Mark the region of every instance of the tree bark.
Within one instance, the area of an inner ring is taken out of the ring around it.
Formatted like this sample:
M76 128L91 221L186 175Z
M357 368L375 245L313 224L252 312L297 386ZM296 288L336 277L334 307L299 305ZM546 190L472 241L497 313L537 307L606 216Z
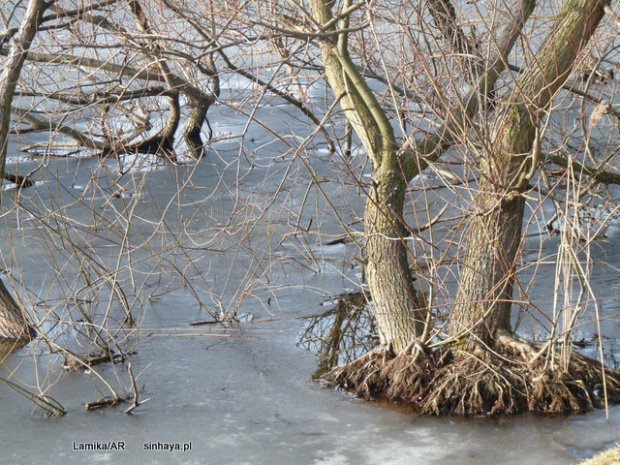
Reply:
M410 253L406 238L407 234L402 219L406 185L403 174L397 171L393 173L378 173L373 176L373 185L369 193L364 213L366 276L373 303L373 313L376 318L381 343L390 347L394 353L399 353L422 335L426 313L418 299L410 270L408 257Z
M540 120L547 111L554 97L565 82L579 53L587 43L603 16L604 0L567 0L557 18L551 32L530 66L518 79L513 91L499 104L494 126L497 132L489 146L494 150L484 155L481 162L479 192L474 201L474 210L466 237L466 248L455 305L450 318L450 332L452 336L464 339L467 347L491 344L498 330L510 330L510 312L513 293L514 273L519 257L525 200L524 195L529 181L539 166L538 148L535 142Z
M395 135L385 112L348 54L347 45L347 34L343 32L336 39L326 38L320 41L321 51L328 82L339 101L349 122L362 142L372 164L371 186L364 214L366 275L382 344L391 348L392 352L399 353L422 334L425 309L419 304L410 271L408 258L410 251L407 245L406 230L402 219L406 188L408 181L401 162ZM326 24L332 21L332 32L338 26L333 23L332 2L325 0L311 0L310 4L314 19L319 24ZM345 17L343 25L345 29L348 22Z
M9 292L2 281L0 279L0 343L3 342L13 341L17 347L28 342L32 338L36 337L36 332L26 321L19 306Z
M4 64L4 68L0 78L0 184L3 178L6 163L7 147L12 103L20 73L32 42L36 34L43 13L46 7L45 0L30 0L19 30L13 40L8 57ZM0 279L0 342L14 341L24 343L37 334L26 322L21 310Z
M490 56L488 68L478 79L477 85L465 99L463 108L449 116L447 123L434 133L404 147L398 147L390 122L347 53L347 33L339 34L336 39L331 36L320 41L322 56L328 81L348 120L363 144L372 164L371 190L368 195L364 218L366 241L366 274L382 343L390 346L395 353L399 353L422 335L426 310L418 300L409 268L408 257L410 251L404 238L403 209L406 188L410 180L423 169L428 161L434 160L455 142L473 116L481 110L480 104L493 90L501 71L505 68L508 56L534 6L532 0L523 0L515 10L513 22L506 27L499 41L496 53ZM332 24L326 32L335 32L338 25L333 21L332 2L325 0L312 0L310 4L314 20L319 24ZM341 22L341 29L347 29L348 23L346 16ZM343 10L348 6L346 1Z
M217 68L213 57L213 53L207 55L205 69L210 77L213 87L210 98L199 98L196 96L189 96L189 103L192 107L189 114L184 128L183 135L190 152L194 158L201 158L204 154L204 148L205 144L201 135L203 125L206 121L208 126L207 113L210 107L220 95L220 81ZM209 128L209 141L212 135L210 125Z

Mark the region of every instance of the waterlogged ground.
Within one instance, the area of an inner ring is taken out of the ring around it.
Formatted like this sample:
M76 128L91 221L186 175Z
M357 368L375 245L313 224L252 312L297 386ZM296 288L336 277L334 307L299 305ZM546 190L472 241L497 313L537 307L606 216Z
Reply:
M0 447L3 465L111 463L134 464L413 464L573 464L620 441L620 407L564 418L548 418L531 415L491 419L426 418L324 388L310 379L317 359L297 344L309 316L326 311L321 303L359 283L358 251L351 244L324 245L344 232L338 222L355 225L364 199L347 174L364 162L354 158L346 164L317 147L308 166L297 139L275 145L261 127L249 126L243 150L238 139L225 140L245 127L222 108L213 124L218 141L202 163L179 167L153 167L144 159L121 177L117 162L75 158L13 158L9 167L24 174L34 169L37 186L18 195L16 191L3 192L2 255L17 294L40 322L46 337L13 354L0 369L2 377L59 402L69 413L60 419L41 415L30 402L4 384L0 384ZM141 400L151 399L128 416L124 406L87 413L82 404L111 394L103 379L119 392L132 394L126 364L97 365L97 372L62 372L63 356L48 354L54 344L83 355L91 349L76 333L89 334L88 318L96 325L106 323L102 337L114 336L136 375ZM600 311L607 318L602 329L612 359L617 355L619 292L618 249L612 234L592 250L597 264L592 273ZM553 287L555 266L549 260L530 283L532 299L551 308L549 289ZM125 313L112 284L121 285L138 328L112 332L121 325ZM235 312L243 322L226 328L214 324L191 326L190 322L214 320L211 316ZM265 106L258 115L266 121L281 116L282 108ZM531 238L532 251L524 260L548 256ZM534 317L525 316L520 328L526 334L531 334ZM581 327L584 341L592 341L592 324ZM438 201L430 206L435 213L444 205ZM311 178L322 188L308 187ZM586 348L596 356L596 344Z

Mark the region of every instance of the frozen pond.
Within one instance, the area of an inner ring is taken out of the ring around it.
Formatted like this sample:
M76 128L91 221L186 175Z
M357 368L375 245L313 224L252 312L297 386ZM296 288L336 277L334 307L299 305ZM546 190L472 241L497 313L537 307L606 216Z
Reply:
M299 321L285 318L279 322L249 324L227 333L233 336L227 339L207 336L144 337L131 361L136 371L145 371L139 380L144 397L153 396L152 400L130 415L123 414L121 408L95 412L82 411L80 401L94 397L92 386L85 374L70 374L50 393L71 411L65 417L54 419L32 415L28 402L3 386L1 392L3 424L1 438L4 465L96 463L151 464L287 464L291 463L322 464L497 464L571 464L620 440L620 407L611 408L609 421L603 411L565 418L552 419L526 415L503 419L462 419L418 417L392 408L359 400L345 394L322 388L308 379L315 366L315 358L295 345ZM125 451L87 452L73 450L87 443L124 442ZM156 442L191 444L191 452L144 451L145 445ZM316 311L300 293L283 299L281 303L301 313ZM155 313L173 311L181 323L188 317L181 304L168 301L153 307Z
M259 464L373 464L444 463L487 464L568 464L620 441L620 407L611 408L609 421L603 411L565 418L552 419L526 415L503 419L460 419L419 417L388 407L359 400L345 394L322 388L308 379L315 366L315 358L295 345L299 322L281 314L282 321L247 324L235 330L214 332L232 335L227 339L200 335L176 337L172 330L169 337L144 337L131 361L136 372L145 371L139 379L144 397L153 396L152 400L130 415L123 414L121 408L95 412L83 411L79 402L94 396L88 376L81 373L67 375L50 393L70 411L65 417L54 419L32 415L28 402L3 386L1 394L4 423L1 436L3 463L13 465L82 463L165 464L237 463ZM190 317L179 302L164 301L150 309L157 314L174 312L178 328ZM293 294L281 300L283 307L293 307L297 313L316 311L315 307L304 303L303 293ZM145 451L146 445L158 443L192 444L189 452ZM110 442L124 443L125 451L75 451L86 444ZM8 363L16 364L19 354Z
M355 224L364 201L355 186L341 187L347 171L334 171L329 154L319 153L312 168L331 204L314 188L308 188L309 168L296 160L295 146L270 146L258 129L250 127L243 151L235 140L219 142L201 164L132 171L120 177L115 163L83 158L20 160L20 174L37 167L35 189L4 192L2 232L16 252L12 256L3 245L4 260L12 275L26 286L16 291L41 320L47 314L44 329L56 344L82 354L90 349L63 333L63 325L81 326L85 307L96 322L108 317L106 332L122 321L123 311L111 282L121 283L138 330L124 329L118 337L137 378L141 399L152 399L129 415L122 413L126 406L86 412L82 404L110 394L104 384L88 371L63 373L61 356L50 355L40 340L12 355L1 368L3 376L57 400L69 413L57 419L33 412L32 404L5 385L0 383L0 444L3 465L111 463L132 464L421 464L572 464L620 441L620 407L583 415L553 419L530 415L491 419L428 418L324 388L310 379L318 360L297 344L307 316L323 312L322 301L353 287L360 278L353 247L343 245L325 246L326 237L313 234L319 224L329 239L344 234L334 215L345 224ZM120 392L131 392L125 364L99 364L96 371ZM602 281L601 309L609 315L618 313L618 273ZM236 312L243 322L226 328L213 324L194 326L189 323ZM598 249L599 258L617 265L618 249L610 240ZM233 120L222 119L213 129L221 136L238 131ZM605 326L604 336L618 339L620 330L617 317ZM189 449L182 451L152 450L167 444ZM75 258L76 247L90 254ZM123 450L85 450L104 446ZM87 278L92 282L86 291L80 287ZM267 204L278 204L278 209L266 210ZM56 233L41 226L43 219ZM90 263L94 253L99 269ZM280 185L283 172L289 180ZM541 290L549 286L542 278Z

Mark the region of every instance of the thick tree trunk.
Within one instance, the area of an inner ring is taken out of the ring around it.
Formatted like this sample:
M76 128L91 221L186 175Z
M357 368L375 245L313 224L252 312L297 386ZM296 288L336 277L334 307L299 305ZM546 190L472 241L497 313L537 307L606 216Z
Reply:
M408 256L410 252L407 245L406 232L402 220L402 216L406 185L403 175L399 172L385 175L377 174L373 177L374 184L368 194L364 218L366 242L365 247L366 275L373 302L373 312L377 320L381 343L390 347L394 353L399 353L422 334L425 311L420 308L410 272Z
M494 127L498 128L492 142L488 145L493 151L483 156L480 169L480 185L466 239L466 248L455 306L450 318L450 335L466 339L468 349L479 344L487 345L495 338L497 331L510 329L510 312L514 279L514 270L519 259L518 252L522 234L522 225L525 200L523 196L529 181L539 165L538 148L535 143L540 118L548 109L554 97L569 75L576 58L595 30L603 15L604 2L600 0L568 0L556 20L552 30L532 64L518 80L513 91L499 105Z
M492 192L484 191L488 188L495 190L493 186L480 186L482 190L475 200L474 212L467 230L466 250L461 271L461 276L455 304L451 314L450 335L465 338L473 346L480 344L489 346L499 329L510 330L510 311L513 292L514 272L517 264L525 200L520 194L511 196L502 189Z

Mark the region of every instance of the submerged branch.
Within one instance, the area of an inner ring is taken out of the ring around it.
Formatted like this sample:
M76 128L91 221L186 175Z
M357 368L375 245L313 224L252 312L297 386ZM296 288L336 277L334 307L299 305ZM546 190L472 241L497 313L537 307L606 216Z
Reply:
M564 157L557 155L548 155L546 159L556 165L562 168L570 168L575 174L588 176L598 183L607 184L620 184L620 174L604 170L600 168L591 168L575 160L571 161Z
M67 412L61 404L54 399L40 394L35 394L20 386L8 379L0 377L0 382L4 383L24 397L50 416L59 417L64 416Z

